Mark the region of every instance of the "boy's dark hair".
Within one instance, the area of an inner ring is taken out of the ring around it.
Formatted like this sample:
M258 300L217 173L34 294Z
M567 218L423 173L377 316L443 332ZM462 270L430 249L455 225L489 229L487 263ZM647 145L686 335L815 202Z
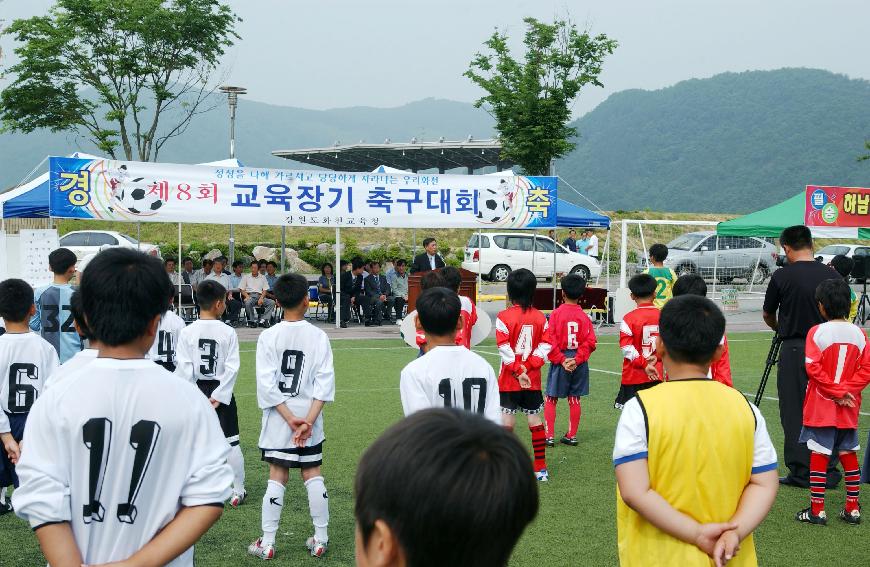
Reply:
M300 274L291 273L280 276L273 287L273 292L280 306L286 309L296 307L301 302L309 297L309 285L307 279Z
M651 259L657 262L663 262L667 259L669 251L666 245L658 243L652 245L649 250L649 255Z
M830 265L844 278L848 278L852 271L855 263L853 259L843 254L834 256L830 262Z
M656 292L657 284L656 280L649 274L642 273L634 276L629 280L628 287L632 294L637 298L648 298L654 296Z
M227 295L227 290L222 284L215 280L210 279L202 281L197 287L196 301L201 310L208 310L212 309L216 302L223 299L225 300Z
M232 263L232 268L235 269L236 267L240 267L243 266L243 262L241 260L237 260Z
M431 237L427 237L422 241L422 245L424 249L431 243L436 241L436 239Z
M364 264L362 260L358 258L354 258L351 263L351 271L356 271L362 268Z
M70 311L77 326L80 337L87 340L92 340L93 338L86 322L83 310L81 292L77 290L72 293L70 300Z
M117 346L130 343L144 335L153 318L167 311L169 298L173 291L171 282L160 260L133 249L114 247L98 253L85 269L80 288L83 309L90 333L95 339L109 346Z
M816 300L823 306L828 319L844 319L848 318L851 306L851 294L849 284L843 279L833 278L821 282L817 287L815 294Z
M461 285L461 274L457 268L452 266L443 267L440 272L444 287L452 290L457 293Z
M355 478L355 515L364 547L368 545L376 521L381 520L387 524L398 540L410 567L470 566L506 566L516 543L526 527L536 516L539 504L538 491L529 456L517 437L504 429L471 412L452 409L427 409L416 413L387 429L362 455Z
M582 276L575 274L569 274L561 279L561 287L566 297L571 300L578 300L584 294L587 284L586 280Z
M426 271L421 277L420 282L421 290L426 290L438 287L444 287L445 284L440 272L432 271Z
M21 323L26 319L30 308L34 303L34 292L32 287L25 281L20 279L11 278L0 282L0 315L4 320L17 323Z
M58 248L50 253L48 257L50 270L56 275L61 275L66 273L70 268L76 264L77 259L74 253L68 249L64 248Z
M813 244L812 238L812 234L809 228L803 225L794 225L783 230L780 236L780 245L787 246L795 250L802 250L812 248Z
M532 307L534 295L536 289L537 281L533 273L529 269L522 268L510 273L507 280L507 295L512 304L518 305L525 311Z
M672 292L674 297L685 295L693 295L706 297L707 293L707 286L702 276L695 274L687 274L678 277L673 286Z
M722 340L725 330L725 318L717 306L707 298L694 295L683 295L668 302L662 309L659 324L660 336L670 357L677 362L697 364L707 364L711 362L715 352Z
M461 305L458 295L445 287L436 287L423 291L417 299L416 308L420 323L426 333L438 336L445 336L456 330L461 311Z

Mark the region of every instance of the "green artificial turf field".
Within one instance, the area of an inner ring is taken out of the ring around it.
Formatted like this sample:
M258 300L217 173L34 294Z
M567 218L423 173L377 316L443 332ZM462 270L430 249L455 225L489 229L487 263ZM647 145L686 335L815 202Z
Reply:
M621 360L615 336L604 336L591 360L591 395L584 399L578 447L557 446L546 453L552 482L541 486L541 505L538 517L518 544L511 566L616 566L615 485L610 456L618 412L611 406L618 387ZM333 341L337 379L336 401L324 410L327 438L323 471L330 497L330 547L326 556L318 560L308 557L303 542L312 532L305 491L297 474L290 477L278 539L276 561L281 564L353 565L354 532L352 486L356 464L363 450L390 424L402 417L398 385L400 369L417 354L398 340ZM795 512L808 505L808 492L788 487L781 490L771 514L755 534L761 565L870 565L870 525L848 526L833 518L844 502L843 486L828 493L829 526L822 527L799 524L792 519ZM255 565L260 561L246 555L247 545L260 534L260 507L267 476L267 466L261 462L256 445L260 427L260 412L256 405L253 343L242 343L242 369L236 387L243 450L246 459L248 500L239 510L229 509L197 546L196 554L198 566L227 565ZM729 334L735 386L754 395L770 342L770 334ZM34 536L25 523L11 515L0 517L0 566L45 565ZM782 435L776 402L768 398L760 405L778 452L781 448ZM498 358L492 340L475 349L496 365ZM560 403L556 437L567 427L567 404ZM870 422L867 416L862 416L860 435L863 442ZM768 385L767 396L776 396L775 375ZM529 444L528 429L516 428L524 443Z

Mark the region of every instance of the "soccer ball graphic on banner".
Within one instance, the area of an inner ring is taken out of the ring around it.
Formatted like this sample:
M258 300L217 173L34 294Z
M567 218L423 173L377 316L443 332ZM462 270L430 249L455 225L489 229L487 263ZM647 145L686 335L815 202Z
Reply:
M483 222L489 224L498 224L504 221L511 215L514 196L514 192L506 180L502 179L497 187L493 189L486 189L481 191L479 207L477 218ZM509 220L513 221L514 217Z
M154 188L159 184L155 181L144 182L144 178L139 177L128 182L119 180L114 186L112 192L112 206L108 209L113 212L117 209L139 216L150 216L155 214L164 204L163 200Z

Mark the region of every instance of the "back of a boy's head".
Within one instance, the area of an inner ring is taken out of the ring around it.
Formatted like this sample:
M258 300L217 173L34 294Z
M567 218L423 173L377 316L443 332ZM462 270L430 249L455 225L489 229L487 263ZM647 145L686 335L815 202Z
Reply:
M804 225L795 225L784 229L780 236L780 245L787 246L795 250L799 250L812 249L813 245L812 234L809 228Z
M657 262L663 262L667 259L669 251L666 245L658 243L652 245L649 250L649 255L651 259Z
M629 281L628 286L631 293L637 298L647 298L651 297L655 294L657 286L656 280L651 275L644 273L633 276Z
M445 287L435 287L422 292L416 303L417 314L424 331L435 336L445 336L456 330L461 311L461 305L458 295Z
M821 304L824 309L828 319L843 319L847 318L851 307L851 296L849 284L843 279L835 278L822 281L817 287L815 294L816 300Z
M83 304L80 290L75 290L70 298L70 311L76 324L81 337L88 340L94 339L87 325L83 309Z
M587 284L586 280L582 276L575 274L569 274L561 279L561 287L566 297L571 300L578 300L584 294Z
M693 295L706 297L707 293L707 286L702 276L695 274L686 274L677 278L673 286L672 292L674 297L685 295Z
M447 266L441 269L441 275L444 287L448 288L458 293L461 283L461 272L455 267L451 266Z
M471 412L447 409L429 409L418 412L389 428L363 454L358 467L355 482L355 514L363 545L367 546L376 521L381 520L386 523L399 541L409 567L443 567L502 566L506 564L517 541L539 510L538 490L529 456L517 437L501 427Z
M841 276L845 278L849 277L853 269L855 263L853 259L845 255L840 254L833 257L830 264Z
M421 277L420 282L421 290L431 289L437 287L444 287L445 285L443 278L440 272L432 271L426 271Z
M529 269L522 268L510 273L507 280L507 293L510 300L513 304L518 305L525 310L532 307L537 281L533 273Z
M695 295L684 295L671 300L662 308L659 324L659 334L667 352L675 362L698 364L709 364L722 340L725 330L725 318L717 306L709 299Z
M279 304L284 308L292 308L300 304L304 298L308 298L309 294L309 285L307 279L300 274L295 273L291 273L280 276L273 287L273 292Z
M57 275L63 275L72 267L76 264L77 259L74 253L68 249L64 248L59 248L49 253L49 266L52 272Z
M196 301L201 310L208 310L212 309L216 302L226 298L227 290L222 284L215 280L204 280L197 286Z
M29 311L34 302L34 292L32 287L24 280L12 278L0 282L0 317L6 321L19 323L24 321L27 317Z
M130 343L143 335L154 318L166 312L172 285L160 260L132 249L113 247L96 255L88 264L83 274L80 288L83 309L90 333L95 339L109 346L117 346Z

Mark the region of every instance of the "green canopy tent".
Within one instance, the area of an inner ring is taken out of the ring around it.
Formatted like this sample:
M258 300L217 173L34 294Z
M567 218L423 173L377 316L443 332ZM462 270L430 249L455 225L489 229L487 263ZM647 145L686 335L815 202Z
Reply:
M777 238L786 227L805 223L805 214L806 198L805 193L801 192L793 197L771 207L734 219L719 223L716 230L717 234L724 236L748 236ZM819 238L870 239L870 228L828 227L810 227L814 237Z

